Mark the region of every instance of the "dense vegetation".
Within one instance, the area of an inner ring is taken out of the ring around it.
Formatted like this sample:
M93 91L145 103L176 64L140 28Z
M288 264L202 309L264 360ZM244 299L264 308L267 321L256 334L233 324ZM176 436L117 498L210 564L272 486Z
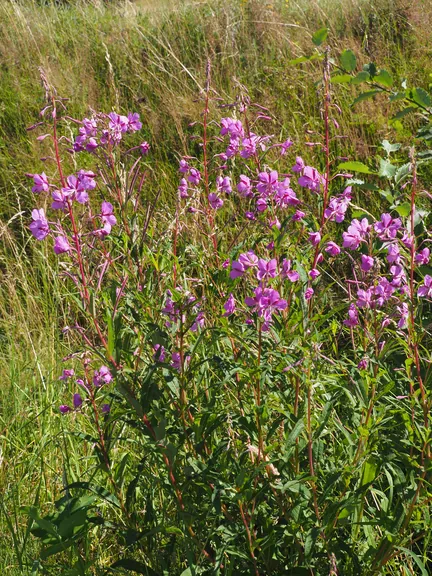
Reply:
M1 222L0 375L0 565L4 574L268 574L428 574L430 570L430 421L432 272L430 266L430 117L429 72L431 7L420 1L407 7L401 2L277 2L216 1L175 3L3 2L0 7L0 151Z

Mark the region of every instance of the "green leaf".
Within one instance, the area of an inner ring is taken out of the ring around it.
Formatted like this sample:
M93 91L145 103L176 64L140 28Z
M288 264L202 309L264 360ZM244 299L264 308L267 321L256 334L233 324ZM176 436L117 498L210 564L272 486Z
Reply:
M345 49L342 53L340 58L342 67L348 72L352 72L356 68L357 62L356 57L353 51L349 49Z
M429 573L420 557L411 550L408 549L403 547L399 547L398 549L406 555L413 559L419 568L421 572L421 576L428 576Z
M375 174L369 167L362 163L358 161L350 161L339 164L338 169L337 167L338 170L358 172L368 174Z
M384 149L387 153L388 155L393 152L397 151L401 148L401 144L397 143L395 144L391 144L387 139L383 140L381 144Z
M379 176L385 177L390 179L393 178L397 171L397 167L393 165L390 161L380 158L380 164L379 173L378 171Z
M369 80L370 78L370 76L368 72L363 70L364 71L361 71L352 79L351 84L356 85L358 85Z
M410 107L406 107L395 114L392 118L392 120L397 120L417 110L417 108L413 106L408 106Z
M344 75L336 75L331 78L331 82L334 84L338 84L349 83L351 82L353 78L351 75L347 74L342 74Z
M291 65L295 65L309 61L309 57L303 56L300 57L289 61L290 66Z
M362 487L373 482L376 477L378 466L377 462L372 458L371 458L365 462L363 466L361 484Z
M376 76L377 74L377 69L375 64L373 63L368 63L370 64L365 64L362 69L368 73L369 73L370 77L372 78Z
M161 576L160 574L151 568L147 565L132 559L122 559L118 561L111 565L111 568L123 568L129 571L131 571L148 576Z
M391 88L393 84L393 79L391 75L385 70L380 70L378 75L374 77L374 82L377 82L389 88Z
M365 100L370 99L377 95L378 94L383 92L383 90L379 89L374 89L376 90L372 90L365 92L361 93L353 102L351 105L353 107L357 104Z
M410 92L410 96L418 105L423 107L428 108L431 106L431 99L429 95L424 89L420 88L413 88Z
M315 32L312 37L312 41L316 46L320 46L326 39L328 34L328 29L324 27Z
M411 204L408 202L406 202L398 205L393 208L398 212L398 214L403 217L407 217L410 214L411 210Z

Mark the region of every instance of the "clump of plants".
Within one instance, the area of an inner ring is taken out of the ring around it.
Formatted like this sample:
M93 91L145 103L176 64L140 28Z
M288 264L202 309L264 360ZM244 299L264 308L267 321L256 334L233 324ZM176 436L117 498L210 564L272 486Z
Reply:
M27 510L42 548L32 573L105 574L132 572L151 575L240 574L380 574L395 562L426 571L429 542L430 416L430 302L432 298L429 214L416 205L425 196L419 183L416 151L383 141L380 176L361 163L345 159L338 120L340 112L332 87L332 62L327 51L318 55L322 63L322 131L304 136L316 159L314 167L303 160L289 135L273 134L272 112L252 102L242 86L235 102L221 102L212 88L210 62L202 102L203 115L192 127L191 155L179 158L179 185L172 205L160 205L152 173L150 144L136 140L142 126L138 113L93 112L85 119L73 120L43 74L48 106L42 111L43 134L52 144L51 162L44 173L31 175L37 202L29 228L37 241L51 243L65 281L65 297L70 299L70 323L61 329L73 348L60 377L58 418L65 419L65 434L80 444L85 464L82 478L70 478L65 448L64 495L48 513L31 506ZM102 565L92 547L96 540L112 550L110 565ZM356 61L345 52L340 66L355 78ZM383 194L379 213L366 202L370 191ZM320 45L325 37L320 30L313 41ZM355 172L365 173L366 181L354 177ZM74 173L64 172L73 159Z

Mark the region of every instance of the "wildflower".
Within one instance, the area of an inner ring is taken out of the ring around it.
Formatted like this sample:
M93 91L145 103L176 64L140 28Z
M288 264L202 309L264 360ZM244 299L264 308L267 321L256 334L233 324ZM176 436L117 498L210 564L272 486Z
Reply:
M208 197L208 200L211 207L216 210L221 208L223 205L223 200L217 196L218 195L214 193L210 193Z
M305 164L302 158L300 157L296 157L296 161L295 165L291 168L292 171L298 173L302 171L305 167Z
M40 174L36 174L28 175L33 178L34 184L32 188L32 192L36 193L47 192L49 191L49 186L48 179L45 173L43 172Z
M129 113L127 117L127 129L129 132L133 132L141 130L142 126L142 124L140 121L140 117L138 113Z
M396 243L392 243L387 246L387 261L390 263L394 263L398 264L400 260L400 252L399 247Z
M345 214L348 208L350 201L350 196L343 196L339 198L335 197L330 199L328 206L324 213L325 218L331 221L335 221L340 224L345 218Z
M109 414L111 409L111 407L110 405L105 403L101 407L101 412L104 414Z
M358 364L357 367L359 370L363 370L367 369L368 363L368 358L364 357Z
M373 297L373 290L374 289L370 288L366 290L360 288L357 292L357 298L358 298L356 303L357 307L362 308L367 308L372 307Z
M298 272L291 269L292 264L291 260L285 259L282 261L281 278L283 279L287 278L292 282L297 282L299 279L299 274Z
M196 169L191 167L190 172L188 177L188 181L195 185L198 185L201 179L201 175L199 171Z
M361 255L361 270L365 272L367 272L373 268L374 264L374 258L370 256L365 255Z
M263 288L259 285L254 292L254 297L246 297L245 301L246 305L252 308L257 312L259 317L263 318L266 324L266 330L271 320L272 315L274 311L286 309L287 305L287 301L281 298L278 291L270 288Z
M427 265L429 261L430 256L430 252L429 248L424 248L424 249L420 251L415 254L415 262L420 265Z
M203 312L199 312L195 320L190 329L193 332L197 332L199 328L201 329L204 327L205 323L205 319L204 314Z
M99 370L95 370L93 380L93 382L96 387L102 386L104 384L109 384L112 380L113 378L107 366L102 365L104 366L101 366Z
M402 284L406 282L406 275L404 269L399 265L394 265L390 267L390 273L391 273L393 277L391 283L392 285L396 287L400 287Z
M77 201L78 203L83 204L87 203L89 198L86 186L87 182L79 179L76 176L72 175L67 177L67 182L68 186L63 188L62 189L63 194L68 197Z
M357 326L359 323L358 316L358 312L354 304L351 304L348 311L348 318L343 321L344 325L345 325L352 328L353 327Z
M330 255L335 257L336 256L340 254L341 250L339 246L334 242L333 241L329 241L326 245L325 251L330 254Z
M237 185L237 189L241 196L245 198L249 198L253 196L252 186L250 180L250 178L244 175L240 175L240 179L238 184Z
M412 234L410 234L406 231L405 231L401 239L402 243L409 249L412 247L414 240L414 238Z
M290 188L290 179L285 177L284 181L279 183L277 189L275 196L275 201L277 205L283 208L289 206L289 205L294 206L300 203L300 201L297 197L293 189Z
M238 260L243 266L245 270L258 266L258 258L255 254L253 250L250 250L246 253L241 253L239 256Z
M59 380L64 381L65 381L75 375L74 369L64 369L61 376L60 375Z
M67 200L69 196L70 198L71 193L65 192L65 188L61 190L54 190L52 193L53 203L52 201L51 208L54 209L59 209L65 211L67 208Z
M246 212L245 213L245 217L249 220L253 221L257 219L256 218L253 212L248 211Z
M278 172L274 170L269 173L267 172L263 172L259 173L258 178L257 191L261 194L263 198L266 198L273 195L276 191L278 187Z
M108 235L110 233L112 228L117 222L115 215L113 213L113 207L111 203L103 200L101 207L101 214L100 214L103 226L103 228Z
M181 159L179 163L179 171L182 173L187 173L190 169L190 167L188 163L185 159Z
M180 372L182 368L181 365L181 357L180 353L176 352L175 352L173 353L172 354L172 358L171 367L175 369ZM190 356L186 356L184 360L185 365L189 363L190 359Z
M216 180L216 184L218 189L227 194L230 194L232 191L231 181L230 177L226 176L225 177L219 176Z
M309 233L309 242L314 246L316 246L320 243L321 239L321 234L318 230L318 232L315 232Z
M361 221L354 219L348 228L347 232L343 232L343 247L348 248L352 250L356 250L360 244L365 238L369 230L369 225L367 219L364 217Z
M375 299L375 303L378 307L382 307L391 297L395 289L387 279L388 278L380 278L377 287L376 285L374 291Z
M260 142L260 138L255 134L251 132L250 137L242 139L242 149L240 153L242 158L247 159L253 156L256 152L256 148L259 142ZM260 147L265 148L262 143Z
M150 149L150 145L147 141L143 141L139 146L140 151L143 156L147 155L149 153Z
M178 190L180 198L184 198L183 199L188 197L188 184L185 178L182 178L178 187Z
M309 277L313 280L315 280L320 274L320 272L316 269L311 269L309 273Z
M305 291L305 292L304 296L306 301L309 301L312 297L314 293L314 291L312 287L308 287Z
M275 278L277 275L277 263L276 259L272 259L268 261L259 258L258 263L257 279L261 281L262 280L266 280L270 278Z
M281 145L280 143L281 151L281 155L285 155L287 151L293 144L293 143L290 139L286 139Z
M34 237L38 240L42 240L48 235L49 231L49 227L48 222L45 215L44 209L34 209L32 212L32 217L33 221L29 227Z
M77 409L82 405L83 401L83 400L80 394L78 393L77 393L73 395L73 405L75 409Z
M256 205L259 212L264 212L267 208L267 201L263 198L259 198Z
M245 269L242 263L238 261L233 261L232 264L232 268L230 274L230 278L233 279L240 277L242 277L245 271Z
M323 177L319 173L316 169L309 166L304 166L303 173L298 180L298 184L302 187L304 187L316 193L320 193L320 187L325 181Z
M153 348L154 351L153 360L160 362L164 362L166 353L164 346L159 344L155 344Z
M55 254L59 255L60 254L69 252L72 249L68 241L67 237L63 236L57 236L54 241L54 250Z
M60 405L59 407L59 411L63 414L65 414L71 411L71 410L70 406L66 405Z
M424 284L419 287L417 292L418 296L419 297L423 297L432 298L432 277L429 275L425 275L424 280Z
M375 223L374 227L379 239L384 241L386 240L390 240L395 238L398 230L402 225L400 218L393 219L390 214L385 213L381 215L381 220Z
M399 320L397 324L398 328L400 329L404 329L407 327L407 323L409 314L409 308L407 302L402 302L401 306L397 306L397 310L400 316Z
M296 211L292 218L295 221L299 221L305 217L305 213L304 212L300 210L296 210Z
M128 117L120 115L114 112L110 112L108 116L110 120L109 124L109 128L114 139L117 141L121 139L121 134L127 131L129 127L129 121Z
M228 299L225 303L224 305L225 313L222 315L225 317L229 316L234 313L234 312L236 308L236 304L235 299L232 293L231 293Z

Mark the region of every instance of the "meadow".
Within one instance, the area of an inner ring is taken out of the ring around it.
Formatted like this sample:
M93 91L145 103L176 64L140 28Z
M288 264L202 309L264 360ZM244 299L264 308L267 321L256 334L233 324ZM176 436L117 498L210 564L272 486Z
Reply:
M76 576L117 574L180 575L320 575L431 574L430 416L432 295L430 183L432 5L426 0L275 1L237 0L109 2L4 0L0 5L0 569L6 576L43 574Z

